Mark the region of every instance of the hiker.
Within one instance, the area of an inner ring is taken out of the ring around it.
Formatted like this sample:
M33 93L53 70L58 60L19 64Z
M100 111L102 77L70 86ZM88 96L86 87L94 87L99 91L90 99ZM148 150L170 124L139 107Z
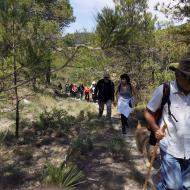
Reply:
M90 100L90 88L86 86L84 88L85 100L88 101Z
M72 87L72 94L75 99L77 96L78 88L76 84L73 84Z
M164 85L159 86L155 91L152 98L148 103L147 108L145 112L145 117L155 135L156 139L160 142L161 166L161 174L162 178L157 187L157 190L181 190L190 189L190 52L184 56L178 64L170 65L169 69L175 72L175 80L170 82L168 86L170 91L167 99L168 99L163 108L161 113L161 117L158 123L157 123L155 118L155 114L159 108L162 108L161 106L162 98L165 93L163 90L164 89ZM166 122L167 128L164 132L163 127Z
M69 89L71 98L72 96L73 98L73 94L72 87L73 89L73 84L70 84Z
M61 82L59 82L58 86L58 90L62 91L61 90L63 89L62 86Z
M95 104L96 102L97 96L96 98L95 91L96 83L97 82L93 81L91 87L90 88L92 96L92 100Z
M80 96L80 100L83 100L84 92L84 85L82 84L80 84L78 88L79 96Z
M55 96L60 96L62 92L62 86L60 82L55 86L54 93Z
M106 118L110 119L111 117L112 106L112 102L114 102L114 83L111 81L110 76L108 73L105 73L104 76L104 78L98 81L98 82L95 89L95 96L97 97L99 106L99 116L100 118L103 114L104 108L105 103L107 107L107 111Z
M70 91L70 87L69 83L66 83L65 86L65 93L69 93Z
M128 120L129 114L131 113L133 105L132 88L132 86L130 82L130 76L129 78L128 74L122 74L120 77L120 82L117 89L116 94L116 96L118 111L121 115L122 133L124 136L129 131Z

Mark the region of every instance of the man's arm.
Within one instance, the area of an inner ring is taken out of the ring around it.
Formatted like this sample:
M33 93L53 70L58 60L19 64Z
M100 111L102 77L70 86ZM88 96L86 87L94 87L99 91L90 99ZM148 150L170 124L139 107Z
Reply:
M100 82L99 80L95 88L94 93L94 94L96 98L99 90L99 88Z
M155 136L157 140L161 140L165 135L165 133L162 128L161 128L157 125L156 120L154 116L155 113L150 110L147 108L146 109L144 113L144 116L149 125L151 130L155 133Z

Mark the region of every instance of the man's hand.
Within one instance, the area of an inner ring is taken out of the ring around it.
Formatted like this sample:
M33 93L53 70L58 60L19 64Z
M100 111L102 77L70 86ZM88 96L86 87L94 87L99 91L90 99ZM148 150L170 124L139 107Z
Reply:
M115 101L113 101L113 106L116 107L117 106L117 102Z
M157 131L156 129L155 136L157 140L159 140L163 139L165 136L165 129L161 128L160 127Z

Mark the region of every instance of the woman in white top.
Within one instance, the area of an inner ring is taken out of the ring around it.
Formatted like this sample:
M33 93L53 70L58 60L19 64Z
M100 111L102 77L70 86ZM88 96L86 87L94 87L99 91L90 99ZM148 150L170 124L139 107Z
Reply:
M130 82L130 76L129 78L128 74L122 74L120 77L120 83L116 92L116 97L117 101L118 111L121 115L122 133L125 134L127 133L127 129L129 128L128 123L128 119L130 112L131 114L132 108L132 86Z

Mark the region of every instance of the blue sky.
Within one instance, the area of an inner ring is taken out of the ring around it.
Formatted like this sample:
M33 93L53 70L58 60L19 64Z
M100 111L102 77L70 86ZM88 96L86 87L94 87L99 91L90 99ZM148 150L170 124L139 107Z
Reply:
M64 31L64 33L73 33L77 30L78 31L84 31L85 28L88 31L94 31L96 26L96 23L95 18L97 14L97 12L101 10L105 6L113 8L114 6L114 4L112 0L70 0L70 2L73 8L74 14L74 15L76 18L76 19L75 23L70 24L70 27L66 28ZM149 8L151 12L155 15L155 14L158 16L159 20L163 20L165 19L163 14L158 12L159 11L154 11L154 8L153 8L158 2L162 3L165 1L163 0L149 0ZM167 0L167 2L171 1L172 0Z

